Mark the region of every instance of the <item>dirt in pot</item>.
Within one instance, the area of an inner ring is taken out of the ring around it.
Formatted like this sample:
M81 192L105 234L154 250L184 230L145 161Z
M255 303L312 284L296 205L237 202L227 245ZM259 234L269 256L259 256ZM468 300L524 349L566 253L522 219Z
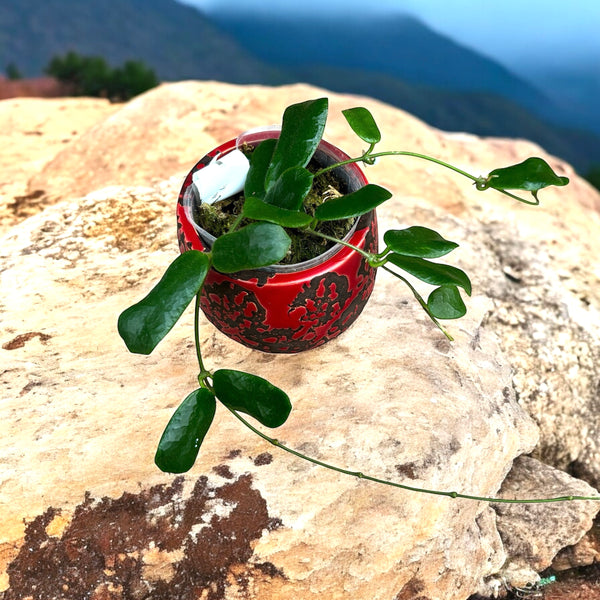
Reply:
M237 215L241 212L245 196L241 193L235 196L218 201L211 205L206 204L194 205L193 210L193 217L195 222L213 236L218 237L228 232ZM320 238L297 229L285 229L292 242L288 253L279 264L293 264L305 261L318 256L333 246L333 242ZM332 172L328 172L315 179L311 191L304 202L305 212L313 216L317 207L328 199L342 195L340 190L341 184ZM342 240L351 229L356 219L345 220L320 222L315 229L319 232ZM313 161L307 166L308 170L315 173L322 167ZM243 220L241 226L247 225L249 221Z

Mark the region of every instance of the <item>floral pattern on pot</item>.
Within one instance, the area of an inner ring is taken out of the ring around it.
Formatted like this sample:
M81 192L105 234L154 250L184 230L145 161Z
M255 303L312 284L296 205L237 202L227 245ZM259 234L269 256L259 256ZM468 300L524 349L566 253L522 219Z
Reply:
M350 326L361 313L373 290L376 271L365 259L352 249L339 245L324 258L320 257L295 265L288 265L283 269L273 266L225 275L212 268L205 281L201 298L201 307L209 321L227 336L250 348L273 353L295 353L317 347L336 337ZM205 252L208 248L188 218L183 205L183 197L192 181L192 174L205 166L216 156L234 148L237 141L233 140L215 149L200 160L186 177L180 193L177 208L177 229L181 253L193 248ZM374 211L360 217L347 239L350 244L376 254L378 246L377 223L376 215ZM360 168L354 163L344 168L350 191L366 185L367 181ZM318 149L337 161L349 158L334 146L323 141Z

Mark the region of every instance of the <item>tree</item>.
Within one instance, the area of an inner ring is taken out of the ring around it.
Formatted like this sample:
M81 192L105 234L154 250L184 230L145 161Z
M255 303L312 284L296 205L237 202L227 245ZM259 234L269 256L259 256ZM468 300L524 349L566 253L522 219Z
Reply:
M109 66L103 57L95 56L82 56L73 51L69 51L66 55L53 57L45 70L46 73L71 86L73 95L81 95L108 98L112 101L125 101L156 86L159 82L154 71L142 62L132 60L126 61L122 67L114 69Z
M600 165L593 165L587 172L584 177L590 183L600 191Z
M140 61L129 60L125 62L123 66L114 70L110 79L110 84L109 95L112 100L125 101L150 89L157 86L159 82L155 72Z
M63 56L54 56L46 67L44 72L64 83L72 84L78 88L79 87L84 69L84 58L74 51L69 51Z
M21 73L17 67L13 62L10 62L6 67L5 71L6 75L9 80L18 80L22 78L22 74Z

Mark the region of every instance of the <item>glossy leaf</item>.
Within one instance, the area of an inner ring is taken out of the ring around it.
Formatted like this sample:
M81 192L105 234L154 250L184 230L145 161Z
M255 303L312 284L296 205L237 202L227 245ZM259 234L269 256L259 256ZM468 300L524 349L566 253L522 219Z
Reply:
M243 208L243 213L244 217L260 221L265 221L277 224L283 227L296 228L304 227L312 221L312 217L304 212L289 210L268 204L257 198L250 197L245 200Z
M266 179L266 189L288 169L294 167L306 167L322 139L328 112L328 98L322 98L291 105L284 112L281 132L274 151L271 165L267 172Z
M215 414L216 406L215 395L208 390L203 388L196 390L187 396L172 416L161 437L155 457L155 463L162 471L170 473L182 473L188 471L193 465L197 457L199 449L212 422Z
M532 157L516 165L493 170L486 179L484 185L479 187L487 188L489 187L500 190L509 190L513 189L531 191L536 198L536 192L541 189L552 185L559 186L567 185L570 180L566 177L556 175L549 165L543 159L536 157Z
M244 190L244 194L245 198L253 197L264 198L265 194L265 182L266 174L270 164L277 141L276 139L267 139L256 146L250 158L250 168L247 175Z
M456 248L458 244L444 239L440 234L433 230L419 226L414 226L401 230L389 230L384 235L384 242L390 249L399 254L416 257L427 258L435 258L443 256L447 254Z
M443 286L445 285L462 287L469 296L471 293L471 283L467 275L461 270L453 266L436 263L422 258L412 257L391 253L386 257L388 261L417 278L431 285Z
M463 317L467 311L457 286L442 286L435 289L429 296L427 303L428 308L433 316L439 319L457 319Z
M267 427L273 428L282 425L287 419L291 411L292 406L287 394L263 378L247 373L235 370L223 370L215 371L213 378L213 384L216 396L222 403L231 409L243 412L251 416Z
M291 244L291 240L282 227L271 223L260 222L250 224L237 231L221 236L214 241L212 249L214 268L223 273L231 273L243 270L256 268L277 263L285 256Z
M283 172L278 179L271 183L267 190L264 198L264 202L282 208L289 210L299 210L302 206L304 200L310 191L313 183L313 174L302 167L293 167Z
M381 133L372 115L369 110L363 107L357 107L342 111L343 114L353 131L364 141L370 144L375 144L381 141Z
M182 254L174 260L158 283L143 300L123 311L118 320L118 331L131 353L150 354L156 346L172 328L191 301L201 288L210 266L209 258L205 253L195 250L191 250Z
M373 184L369 184L350 194L329 200L318 206L315 212L315 217L322 221L329 221L356 217L366 213L375 208L392 197L391 192L379 186Z

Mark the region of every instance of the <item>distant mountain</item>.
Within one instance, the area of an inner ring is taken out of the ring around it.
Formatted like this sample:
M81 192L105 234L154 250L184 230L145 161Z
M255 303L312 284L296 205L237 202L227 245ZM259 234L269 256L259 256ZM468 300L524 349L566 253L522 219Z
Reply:
M294 17L226 13L215 11L212 17L221 28L229 33L249 51L264 61L291 70L302 69L306 75L312 67L324 66L363 71L395 78L405 82L431 86L445 90L494 93L514 101L527 108L536 109L542 104L550 104L549 98L497 62L473 51L434 31L416 18L406 15L375 16L350 14L338 19L326 16L319 20L307 17Z
M374 97L406 110L440 129L466 131L481 135L528 138L538 143L547 150L566 159L583 173L600 161L600 136L589 129L589 109L576 119L575 106L562 106L550 83L542 91L494 60L487 58L432 30L419 20L409 16L376 17L347 15L337 20L325 17L321 21L301 17L287 18L283 15L215 13L210 15L220 27L231 35L245 48L259 58L293 74L296 79L339 92L355 93Z
M286 80L278 70L257 59L198 10L171 0L0 0L0 71L13 62L24 76L39 76L53 55L62 54L71 49L85 55L101 55L114 67L129 59L139 59L151 66L162 80L211 79L240 83L279 83Z
M582 128L592 129L595 133L600 134L600 112L598 108L600 104L600 56L594 60L580 61L572 64L552 65L518 65L519 71L523 74L548 96L552 99L557 110L550 110L546 116L552 120L570 124Z
M437 128L448 131L464 131L483 136L498 136L529 139L536 142L549 152L565 159L583 173L587 172L592 166L600 164L600 136L584 129L575 129L556 125L552 126L517 103L490 92L465 92L446 90L430 86L406 83L393 77L356 70L347 70L325 67L313 67L294 71L300 79L336 92L347 92L374 97L405 110Z
M0 71L12 62L24 76L39 76L52 57L72 49L84 55L101 55L114 67L129 59L143 60L162 80L211 79L234 83L254 83L273 85L303 81L336 91L370 96L404 109L435 126L452 131L466 131L482 135L523 137L537 142L551 152L568 160L582 173L600 162L600 137L585 131L585 117L578 121L581 131L548 125L545 121L566 114L539 90L494 61L464 47L411 17L361 18L346 15L337 21L289 19L250 14L238 15L207 14L172 0L0 0Z

